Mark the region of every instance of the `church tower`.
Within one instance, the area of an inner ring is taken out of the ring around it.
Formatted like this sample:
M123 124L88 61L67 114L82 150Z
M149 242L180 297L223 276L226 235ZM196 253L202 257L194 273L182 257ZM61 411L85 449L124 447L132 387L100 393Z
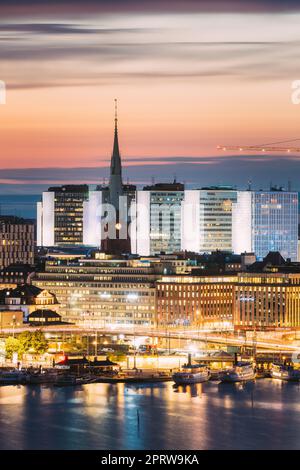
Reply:
M110 175L108 193L108 203L115 208L115 219L107 221L107 229L108 233L108 224L114 224L114 237L110 237L108 236L102 240L102 249L105 253L110 254L119 255L131 252L131 244L128 232L128 210L127 197L126 192L124 195L124 188L122 180L122 169L121 158L119 149L118 132L117 100L115 98L115 114L114 137L113 150L111 158Z
M119 197L123 195L122 170L120 153L119 149L118 134L118 128L117 105L117 101L115 98L115 120L114 137L113 150L111 158L110 172L109 189L109 201L118 211L119 207Z

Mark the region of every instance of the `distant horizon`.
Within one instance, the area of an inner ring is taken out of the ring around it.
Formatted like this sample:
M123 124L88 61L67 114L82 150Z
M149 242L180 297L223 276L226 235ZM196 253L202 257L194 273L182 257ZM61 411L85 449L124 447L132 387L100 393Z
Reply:
M300 171L300 157L289 155L280 155L275 156L271 154L257 155L222 155L222 152L219 156L203 157L178 156L152 159L140 157L141 164L133 164L130 158L122 157L123 173L123 183L129 182L138 186L151 184L153 180L157 182L169 182L175 179L189 187L199 187L217 185L227 185L243 189L247 189L250 180L253 189L262 189L266 190L271 186L281 186L287 189L290 181L292 189L296 191L300 190L298 175ZM109 173L109 164L105 166L59 167L37 168L8 168L0 170L0 194L39 194L50 186L59 186L65 184L86 184L93 185L102 184L104 180L108 181ZM161 158L159 164L155 164L155 160Z

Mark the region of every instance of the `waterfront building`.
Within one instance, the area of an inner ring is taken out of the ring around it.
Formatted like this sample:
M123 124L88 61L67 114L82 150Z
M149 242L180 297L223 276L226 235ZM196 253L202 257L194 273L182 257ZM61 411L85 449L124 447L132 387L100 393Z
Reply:
M8 311L9 310L15 311L22 310L25 320L29 314L37 310L58 310L59 305L55 295L47 290L39 288L33 285L25 284L24 285L20 285L14 288L7 288L0 290L0 310Z
M150 185L145 187L136 193L136 205L131 209L135 217L135 221L132 225L131 237L132 239L132 252L144 256L151 256L162 253L175 253L181 251L181 239L182 203L184 196L184 185L175 181L172 183L162 183Z
M271 251L279 251L284 258L289 258L293 261L297 261L298 257L298 193L294 192L286 192L281 190L273 191L237 191L237 200L233 204L232 229L232 239L233 251L238 254L245 251L254 252L258 259L262 259Z
M21 264L34 265L34 251L35 245L34 228L34 224L30 221L18 217L10 216L0 216L0 269L5 268L12 264Z
M180 326L194 327L227 328L232 327L233 294L236 277L231 275L211 276L181 275L183 276L164 276L156 282L157 290L157 325L169 327Z
M188 251L199 253L209 253L217 250L226 251L232 251L232 204L236 201L237 195L237 191L230 187L212 187L196 190L186 190L184 196L182 215L182 249Z
M50 187L47 191L42 193L42 201L37 203L37 246L56 246L83 245L83 212L84 202L88 200L89 192L88 185L66 185L59 187Z
M155 281L162 275L164 267L162 263L136 259L116 259L100 253L93 258L86 258L76 261L48 260L44 271L36 273L32 283L42 289L46 289L55 294L60 305L59 311L64 321L70 321L82 326L103 328L107 326L116 325L130 326L134 325L155 326L155 298L156 294Z
M31 325L36 326L44 326L61 324L61 316L56 312L52 310L48 309L38 309L29 314L27 318L27 322Z
M286 327L289 328L295 328L300 327L300 273L243 273L239 274L235 285L234 294L233 320L235 329L239 330L246 329L273 329Z

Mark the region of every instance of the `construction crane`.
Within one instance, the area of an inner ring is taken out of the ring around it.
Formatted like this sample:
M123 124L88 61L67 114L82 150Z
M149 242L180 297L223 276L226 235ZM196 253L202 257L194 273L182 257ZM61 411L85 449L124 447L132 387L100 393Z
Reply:
M234 151L244 151L273 152L278 152L295 153L300 152L300 147L288 146L278 146L275 144L291 143L296 141L300 141L300 138L296 139L289 140L256 145L247 145L243 146L231 145L218 145L217 148L218 150L229 151L233 150Z

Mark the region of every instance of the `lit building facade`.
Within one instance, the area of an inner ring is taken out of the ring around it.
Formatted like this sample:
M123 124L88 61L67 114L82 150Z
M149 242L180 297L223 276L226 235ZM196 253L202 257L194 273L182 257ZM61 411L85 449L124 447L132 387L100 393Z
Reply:
M34 263L34 251L35 245L34 224L24 219L12 216L0 216L0 269L5 268L10 265L16 264L33 265Z
M84 259L74 262L48 261L44 272L36 273L32 283L40 288L49 290L54 293L60 305L59 312L64 320L72 322L82 326L100 328L112 325L130 326L134 325L155 326L155 299L156 295L155 282L161 275L162 266L158 263L135 260L111 259L103 255L96 259Z
M184 185L176 182L167 184L156 184L146 187L141 191L137 191L136 196L136 200L132 207L133 220L131 228L132 252L144 256L151 256L162 253L175 253L181 251L181 244L182 202L184 195Z
M157 282L157 325L169 327L176 326L222 328L227 328L232 327L233 295L236 276L197 276L188 275L184 276L165 276Z
M23 312L25 320L32 312L38 310L47 310L50 308L55 311L60 307L55 296L55 295L45 290L40 289L33 285L26 284L11 288L7 288L0 290L0 310L19 310Z
M200 253L209 253L217 250L228 251L232 251L232 204L237 200L237 191L229 187L213 187L197 190L186 190L182 207L182 249L188 251Z
M253 251L258 259L262 259L271 251L278 251L285 259L289 258L293 261L297 261L298 257L298 193L294 192L274 191L267 192L259 191L239 191L237 197L237 202L233 204L233 249L235 253L240 253L246 251Z
M67 185L59 187L52 187L42 194L42 201L37 203L37 246L56 246L79 245L83 245L83 214L84 202L88 200L89 193L89 189L87 185Z
M269 273L255 274L246 273L239 275L235 287L233 315L233 320L235 329L274 329L280 327L295 328L300 327L300 274Z

